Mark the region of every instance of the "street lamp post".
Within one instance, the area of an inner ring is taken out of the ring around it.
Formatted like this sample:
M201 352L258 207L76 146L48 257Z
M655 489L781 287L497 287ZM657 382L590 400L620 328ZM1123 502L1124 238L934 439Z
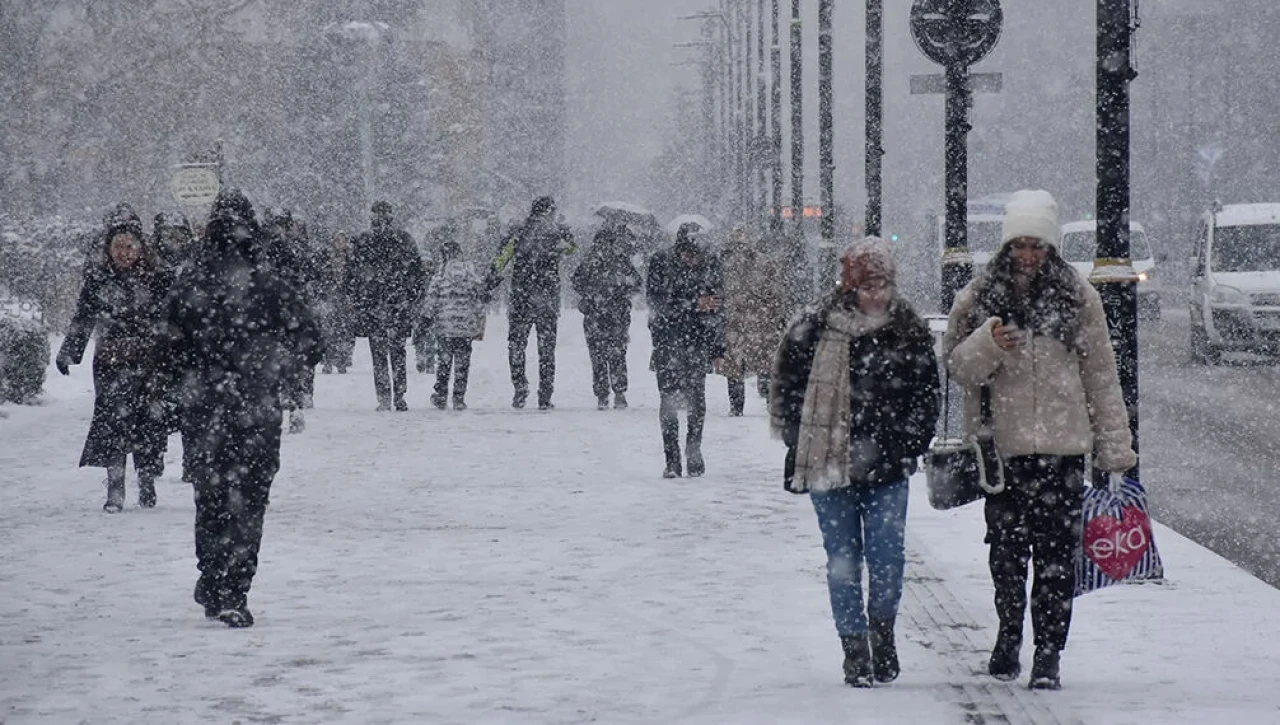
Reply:
M1138 450L1139 426L1136 274L1131 263L1129 214L1130 206L1130 83L1137 76L1131 65L1131 37L1134 27L1130 0L1097 0L1097 105L1096 158L1097 172L1097 254L1091 278L1102 297L1116 354L1121 386L1130 420L1134 449ZM1136 480L1140 472L1136 466L1129 475Z
M803 33L802 29L801 0L791 0L790 52L791 150L792 244L793 269L792 274L792 300L807 300L811 292L811 282L807 271L809 266L804 241L803 219L804 199L804 168L803 57Z
M867 205L865 221L865 233L870 236L881 235L882 211L883 106L882 102L883 64L883 11L882 0L867 0L866 11L866 59L865 63L866 107L865 182L867 197Z
M780 21L780 0L771 0L772 47L770 52L772 71L771 86L772 166L772 203L771 230L775 243L781 241L784 228L782 215L783 195L783 145L782 122L782 67Z
M834 0L819 0L818 13L819 39L819 127L821 210L821 244L822 252L820 256L821 271L819 277L820 290L824 294L835 287L836 250L835 246L834 179L833 60L833 22Z

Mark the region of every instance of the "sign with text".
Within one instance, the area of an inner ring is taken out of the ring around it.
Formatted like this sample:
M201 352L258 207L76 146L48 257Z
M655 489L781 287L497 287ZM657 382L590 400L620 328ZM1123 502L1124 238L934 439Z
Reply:
M220 190L220 183L216 165L184 165L175 169L171 181L171 192L175 200L182 205L198 206L211 204Z

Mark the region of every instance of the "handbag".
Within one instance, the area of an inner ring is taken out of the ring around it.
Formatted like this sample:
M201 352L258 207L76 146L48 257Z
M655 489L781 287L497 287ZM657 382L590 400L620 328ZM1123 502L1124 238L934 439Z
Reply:
M1083 494L1082 511L1082 534L1075 558L1075 597L1115 584L1163 579L1163 564L1154 540L1145 489L1136 481L1112 473L1109 488L1088 487Z
M1005 471L993 437L954 438L949 435L950 409L950 376L948 372L944 389L944 428L942 436L936 438L924 456L930 506L937 510L946 510L969 504L986 496L1002 493L1005 489ZM981 428L987 431L990 427L992 414L989 386L981 387Z

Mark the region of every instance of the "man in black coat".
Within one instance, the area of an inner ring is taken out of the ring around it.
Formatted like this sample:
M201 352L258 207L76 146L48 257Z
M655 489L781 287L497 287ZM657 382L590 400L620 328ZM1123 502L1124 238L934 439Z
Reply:
M579 299L578 306L584 317L584 331L592 368L593 388L600 410L608 409L610 389L614 394L614 408L627 408L628 374L626 356L631 318L632 298L641 288L641 277L630 259L631 239L625 225L611 225L596 234L591 249L571 277L572 286Z
M526 351L531 332L536 328L539 366L538 407L542 410L551 410L556 367L555 352L560 301L560 257L574 251L573 233L556 219L556 202L550 197L541 197L534 202L529 218L517 229L504 246L494 266L500 272L510 261L513 265L509 306L509 364L514 391L513 408L523 408L529 394L529 384L526 373Z
M352 335L368 338L374 369L374 379L379 411L395 410L404 412L409 408L404 398L407 386L406 345L413 332L418 318L427 275L421 254L409 234L395 226L390 204L381 200L373 205L372 229L356 238L345 284L347 297L352 307Z
M191 437L196 510L195 529L197 564L201 573L193 596L209 618L217 618L230 627L246 627L254 624L246 600L256 569L270 487L280 463L282 387L286 386L291 362L299 359L314 367L321 358L320 330L311 312L266 259L265 241L248 200L237 190L223 190L216 198L206 236L206 252L194 268L178 279L165 303L165 338L171 356L178 361L183 408L196 434Z
M692 477L701 476L706 470L700 446L706 411L705 389L707 376L724 355L723 322L721 299L723 292L723 274L719 259L698 245L696 237L700 227L687 223L680 228L673 246L655 253L650 262L646 290L650 313L649 326L653 343L651 366L656 373L660 396L660 421L666 465L662 476L672 478L682 475L678 412L683 406L688 412L686 451L687 472Z

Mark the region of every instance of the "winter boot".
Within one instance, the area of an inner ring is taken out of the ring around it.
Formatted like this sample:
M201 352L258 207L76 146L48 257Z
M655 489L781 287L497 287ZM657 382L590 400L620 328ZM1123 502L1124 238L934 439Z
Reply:
M597 409L600 411L604 411L609 409L609 401L607 396L599 397L597 403Z
M123 474L118 476L109 473L107 484L107 498L102 510L109 513L118 513L122 511L124 506L125 492L125 482Z
M322 374L327 375L332 374L333 370L332 366L327 363L322 366Z
M705 472L705 463L700 448L700 441L688 440L686 447L686 466L689 477L701 477Z
M431 397L431 402L434 407L440 410L446 409L447 405L445 396L436 394Z
M453 409L456 411L463 411L467 410L467 405L463 399L459 398L455 398L453 401Z
M217 605L212 594L209 592L210 588L201 577L196 584L193 595L195 602L203 608L206 619L217 619L221 611L221 607Z
M528 390L517 390L513 396L512 405L513 409L523 409L526 404L528 396Z
M1032 671L1028 685L1030 689L1057 690L1061 689L1060 672L1060 651L1054 648L1041 646L1036 648L1033 661Z
M254 619L249 609L245 606L240 607L224 609L217 614L217 619L225 624L228 628L248 628L254 626Z
M843 664L843 671L846 684L856 688L869 688L873 686L873 671L870 650L867 633L853 635L841 636L842 648L845 656Z
M614 408L619 410L628 408L628 402L624 393L619 392L614 395Z
M407 403L402 396L395 400L394 405L395 411L400 412L405 412L409 410Z
M872 663L875 680L880 683L889 683L894 681L900 673L900 668L894 635L895 619L870 621L870 643L872 655Z
M305 417L303 413L300 409L289 410L289 421L288 432L291 434L298 434L305 431L306 425Z
M666 464L663 473L663 478L670 479L682 477L682 465L681 452L679 444L679 435L678 424L665 421L661 425L665 460Z
M1012 681L1017 679L1021 672L1019 657L1022 640L1021 632L1012 628L1001 627L989 661L989 674L1000 681Z
M153 476L139 476L139 484L138 501L141 508L154 508L157 502L156 492L154 480Z

